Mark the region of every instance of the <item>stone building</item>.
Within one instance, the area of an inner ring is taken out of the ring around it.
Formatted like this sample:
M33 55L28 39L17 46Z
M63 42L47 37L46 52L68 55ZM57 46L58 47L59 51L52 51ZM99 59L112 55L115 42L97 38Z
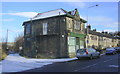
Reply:
M36 16L29 20L24 22L23 24L24 28L24 44L23 55L30 57L43 58L61 58L74 57L76 53L76 49L83 48L85 47L85 36L86 38L85 31L85 25L86 21L80 17L80 16L77 9L75 9L71 11L67 11L63 9L57 9L55 10L54 10L42 13L38 13Z
M92 30L91 29L91 25L89 25L88 27L87 25L88 31L88 33L86 37L86 47L93 47L97 49L104 49L108 47L117 47L117 46L119 43L119 39L115 37L107 32L103 32L101 33L96 31L96 29ZM86 32L87 34L87 30L86 28Z

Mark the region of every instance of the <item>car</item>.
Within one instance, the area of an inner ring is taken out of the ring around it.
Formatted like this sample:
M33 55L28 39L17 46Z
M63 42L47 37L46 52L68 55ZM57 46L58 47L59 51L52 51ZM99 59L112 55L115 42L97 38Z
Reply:
M120 52L120 47L115 47L115 49L118 51L116 52Z
M113 47L109 48L106 48L106 55L109 54L116 54L117 52L117 50Z
M94 49L99 52L100 52L101 55L103 52L103 50L99 49Z
M87 58L92 59L96 57L100 58L100 52L99 52L92 48L84 48L82 49L78 49L76 52L76 56L78 59L83 58Z

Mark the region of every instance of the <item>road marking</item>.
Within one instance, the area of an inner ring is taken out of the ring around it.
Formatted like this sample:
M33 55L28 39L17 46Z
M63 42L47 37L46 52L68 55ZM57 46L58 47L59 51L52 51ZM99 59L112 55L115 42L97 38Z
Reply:
M80 69L74 70L75 71L83 70L84 69L97 65L99 63L95 63L95 64L84 67Z
M107 62L113 60L111 59L107 60L102 62Z
M120 66L116 65L109 65L109 67L119 68L118 67Z
M86 69L90 67L94 66L100 63L102 62L100 62L98 63L97 63L84 67L80 69L74 70L75 72L81 70ZM103 61L103 62L107 62L112 60L114 59L111 59L107 60Z
M106 54L100 54L102 56Z

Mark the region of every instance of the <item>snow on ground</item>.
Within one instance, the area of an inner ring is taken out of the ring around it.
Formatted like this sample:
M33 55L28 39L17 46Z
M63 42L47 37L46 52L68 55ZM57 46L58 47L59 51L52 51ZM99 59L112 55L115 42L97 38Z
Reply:
M32 69L40 67L43 67L45 65L51 64L55 62L63 62L78 59L76 58L70 58L56 59L35 59L25 58L21 56L18 54L11 54L9 55L5 58L6 59L1 62L0 60L0 72L20 72L26 70Z

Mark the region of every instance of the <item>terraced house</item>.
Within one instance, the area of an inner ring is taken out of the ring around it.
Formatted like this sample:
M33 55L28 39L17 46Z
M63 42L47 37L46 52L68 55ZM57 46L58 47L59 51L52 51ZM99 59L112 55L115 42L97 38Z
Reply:
M86 37L86 43L87 41L86 46L87 47L93 47L97 49L103 49L109 47L117 47L119 44L119 39L115 37L107 32L103 32L101 33L96 31L96 29L92 30L91 29L91 25L87 26L88 29L88 33ZM87 33L87 30L86 31Z
M34 17L30 20L26 21L23 23L24 29L24 41L25 39L24 46L23 55L30 57L47 58L57 58L74 57L76 53L76 49L80 48L84 48L85 46L85 36L86 38L85 31L85 25L86 21L80 17L80 16L77 9L75 9L71 11L67 11L63 9L58 9L50 11L47 12L39 13Z

